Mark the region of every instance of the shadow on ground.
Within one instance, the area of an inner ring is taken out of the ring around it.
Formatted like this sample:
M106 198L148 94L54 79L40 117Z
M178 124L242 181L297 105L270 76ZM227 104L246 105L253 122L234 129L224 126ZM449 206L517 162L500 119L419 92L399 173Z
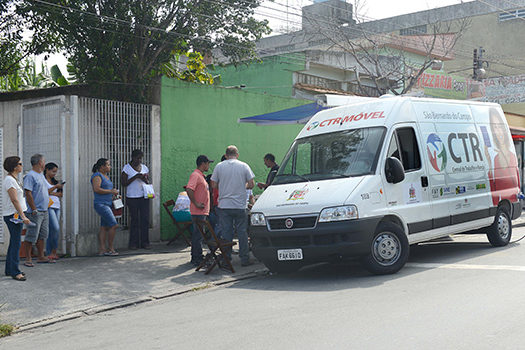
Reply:
M259 289L285 291L291 291L330 292L336 290L359 288L370 288L387 283L393 280L400 279L432 269L432 267L418 267L418 264L452 264L461 262L472 261L517 248L520 243L514 243L504 247L495 248L490 245L484 236L479 235L475 236L454 236L454 241L439 241L420 244L411 246L410 256L407 265L396 274L380 276L372 275L362 267L359 261L331 264L318 264L303 268L295 273L285 274L267 274L268 281L263 285L244 281L234 282L229 288Z

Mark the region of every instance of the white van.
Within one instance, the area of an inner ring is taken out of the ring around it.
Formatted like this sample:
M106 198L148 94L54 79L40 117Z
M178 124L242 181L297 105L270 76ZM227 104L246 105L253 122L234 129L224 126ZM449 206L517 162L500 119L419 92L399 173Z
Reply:
M486 233L492 246L504 246L510 241L512 231L511 220L521 215L521 206L518 197L520 190L517 160L509 129L501 107L497 104L407 97L386 97L322 111L315 115L300 132L284 159L272 185L259 197L251 212L250 229L254 255L272 271L292 271L308 264L358 256L368 270L377 274L395 273L405 265L409 254L409 245L467 231Z

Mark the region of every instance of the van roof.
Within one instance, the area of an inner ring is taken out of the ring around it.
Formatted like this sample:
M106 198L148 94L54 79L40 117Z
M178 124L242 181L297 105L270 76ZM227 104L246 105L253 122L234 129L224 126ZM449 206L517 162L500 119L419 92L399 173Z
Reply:
M491 107L499 109L502 113L501 108L499 104L467 100L454 100L386 95L379 98L372 100L358 102L322 111L313 116L301 131L297 137L297 139L321 134L339 131L366 127L389 126L401 122L409 122L422 121L423 117L416 112L422 110L427 106L432 106L432 111L437 110L443 115L453 115L457 114L467 119L472 119L471 107L487 109ZM432 117L427 118L434 120ZM415 108L416 105L420 107ZM424 111L422 113L426 115Z

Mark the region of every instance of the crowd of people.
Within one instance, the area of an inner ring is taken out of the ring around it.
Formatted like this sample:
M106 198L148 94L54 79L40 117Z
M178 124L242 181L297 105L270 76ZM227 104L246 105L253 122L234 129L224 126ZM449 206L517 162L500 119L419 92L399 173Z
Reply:
M248 212L254 203L252 190L256 185L254 181L254 174L249 165L239 160L239 152L236 146L232 145L226 148L225 154L206 181L205 172L209 171L211 160L205 155L198 156L196 160L197 167L190 176L186 189L190 202L190 211L193 223L191 257L190 262L195 266L199 266L203 260L202 237L196 226L196 222L208 219L219 237L228 242L232 242L235 233L237 234L239 245L239 255L242 267L253 264L250 260L247 227L248 229ZM264 156L264 163L270 170L266 183L256 183L260 189L266 189L272 182L279 168L275 162L275 158L271 153ZM229 256L231 260L231 251L228 251Z
M25 258L24 266L30 268L34 267L32 247L36 247L36 263L55 263L59 259L57 252L60 234L61 199L65 182L56 179L59 166L52 162L46 163L43 155L35 154L30 158L31 168L20 183L19 177L23 170L21 159L17 156L6 157L3 165L7 175L3 182L3 217L10 234L10 239L6 259L5 274L18 281L26 281L26 274L19 269L20 251ZM193 226L191 256L191 263L197 267L203 260L202 237L194 224L199 220L210 220L220 238L231 242L236 232L239 242L239 256L243 266L250 265L247 229L248 225L248 217L247 212L255 202L252 190L255 186L264 190L271 184L279 168L272 153L264 156L264 163L270 170L265 183L255 183L253 173L249 165L239 160L239 152L236 146L228 146L221 162L216 165L212 174L207 176L203 175L209 171L212 161L205 155L198 156L196 160L197 167L190 176L186 189L190 202L190 210ZM149 226L151 187L148 167L142 163L144 154L141 150L137 149L131 153L131 161L124 166L121 172L121 184L127 188L125 202L129 210L130 219L128 248L132 250L140 248L150 249ZM98 256L115 256L119 254L113 245L118 225L115 215L115 201L121 194L110 179L111 163L108 158L99 158L92 168L91 184L94 194L94 209L100 217L99 244ZM25 225L26 233L22 243L22 230Z
M3 183L3 217L10 234L10 239L6 259L5 274L18 281L26 281L26 274L19 269L20 251L25 258L23 265L30 268L35 266L33 260L33 246L37 251L36 263L54 263L59 259L57 252L60 234L60 211L65 181L57 181L58 165L52 162L46 164L44 155L36 154L31 157L31 169L20 182L19 177L23 170L21 159L17 156L6 157L3 167L7 173ZM130 222L129 249L150 249L149 234L149 197L145 195L144 185L149 184L149 168L142 163L143 155L142 150L134 150L131 155L131 161L123 167L121 175L121 184L126 187L126 203L129 208ZM91 181L94 194L94 209L100 217L99 256L118 256L113 244L118 225L114 213L114 198L119 195L119 190L115 188L109 176L111 169L111 161L102 157L93 165ZM27 230L22 243L21 237L24 224Z

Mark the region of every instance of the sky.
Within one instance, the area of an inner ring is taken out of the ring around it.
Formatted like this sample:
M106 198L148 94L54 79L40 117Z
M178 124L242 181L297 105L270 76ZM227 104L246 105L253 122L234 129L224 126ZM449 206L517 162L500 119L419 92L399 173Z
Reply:
M345 0L353 5L354 11L359 16L361 20L372 20L392 17L403 14L427 10L438 7L443 7L456 4L463 2L469 2L474 0L369 0ZM300 28L300 17L296 15L301 13L299 8L313 4L313 0L275 0L273 1L265 0L257 12L259 13L258 18L265 18L269 20L273 31L272 35L283 33L287 31Z
M408 13L416 12L456 4L463 2L469 2L474 0L366 0L346 0L354 5L354 12L364 20L372 20L386 18ZM289 31L300 29L301 21L299 16L301 7L313 4L313 0L277 0L271 1L265 0L256 11L258 20L264 18L269 20L273 32L269 35L275 35ZM57 63L61 69L63 74L67 74L66 68L67 60L63 55L59 54L50 55L48 62L49 67ZM37 66L39 66L43 56L37 57Z

